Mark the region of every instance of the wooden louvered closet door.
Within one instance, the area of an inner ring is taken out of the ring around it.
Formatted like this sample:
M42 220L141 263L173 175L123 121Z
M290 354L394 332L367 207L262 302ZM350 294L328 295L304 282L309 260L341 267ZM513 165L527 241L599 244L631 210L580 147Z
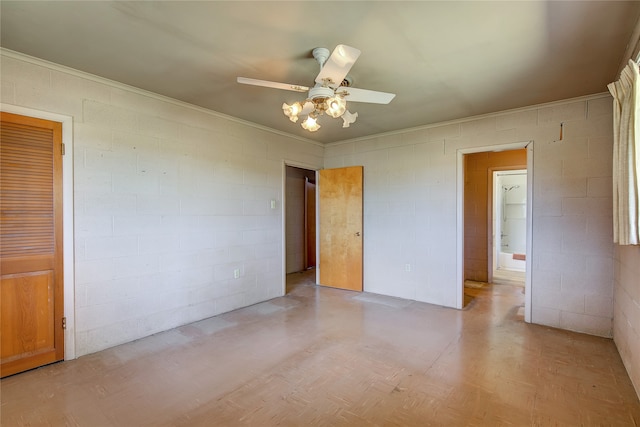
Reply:
M0 341L1 363L0 368L2 377L61 360L64 356L62 246L62 127L60 123L1 112L0 125L0 238L1 332Z

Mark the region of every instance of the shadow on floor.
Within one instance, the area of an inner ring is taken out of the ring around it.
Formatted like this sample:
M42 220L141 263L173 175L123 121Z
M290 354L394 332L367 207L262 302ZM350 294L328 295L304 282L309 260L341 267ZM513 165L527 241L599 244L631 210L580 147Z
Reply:
M298 272L290 273L286 275L286 294L293 292L297 287L302 286L316 286L316 268L310 268L310 269Z

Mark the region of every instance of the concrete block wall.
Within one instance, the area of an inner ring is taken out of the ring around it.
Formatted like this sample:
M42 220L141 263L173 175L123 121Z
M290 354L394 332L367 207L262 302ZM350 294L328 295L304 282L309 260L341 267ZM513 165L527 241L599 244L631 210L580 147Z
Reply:
M324 148L317 144L253 127L224 116L30 58L4 52L1 58L2 103L73 116L75 229L75 331L76 357L194 321L272 298L283 294L282 215L283 159L318 166L322 165ZM276 200L276 209L271 209L271 200Z
M639 396L640 396L640 265L640 246L616 246L615 255L616 260L615 269L614 314L614 328L613 337L625 366Z
M532 322L603 336L612 335L613 291L612 196L611 192L612 118L611 97L603 94L415 129L388 135L330 144L325 150L325 168L363 164L365 177L364 211L364 287L366 291L454 307L457 295L456 270L457 251L456 208L457 150L478 147L487 147L534 140L534 155L532 263ZM560 140L561 123L564 132Z

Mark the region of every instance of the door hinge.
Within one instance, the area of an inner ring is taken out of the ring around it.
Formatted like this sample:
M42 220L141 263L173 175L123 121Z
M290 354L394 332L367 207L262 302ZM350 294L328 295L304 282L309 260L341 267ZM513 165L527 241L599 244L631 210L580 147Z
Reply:
M63 142L61 145L61 152L64 157L65 154L65 145Z
M67 327L66 322L67 324L66 320L66 317L63 317L62 320L62 329L66 329L66 325Z

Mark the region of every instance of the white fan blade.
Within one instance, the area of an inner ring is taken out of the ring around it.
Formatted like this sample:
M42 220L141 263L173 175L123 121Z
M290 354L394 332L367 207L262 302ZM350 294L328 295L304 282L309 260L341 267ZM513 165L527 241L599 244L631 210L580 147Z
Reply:
M293 91L300 92L306 92L310 89L305 86L296 85L292 84L280 83L262 80L241 77L237 77L237 82L243 84L253 85L266 87Z
M335 88L339 86L360 55L361 51L352 47L344 45L338 45L335 49L322 68L315 80L316 83L324 83L326 79L331 79L330 87Z
M388 104L395 96L395 94L375 91L355 88L351 87L345 87L343 88L339 88L336 92L337 94L346 93L345 100L352 102L361 102L383 104Z

